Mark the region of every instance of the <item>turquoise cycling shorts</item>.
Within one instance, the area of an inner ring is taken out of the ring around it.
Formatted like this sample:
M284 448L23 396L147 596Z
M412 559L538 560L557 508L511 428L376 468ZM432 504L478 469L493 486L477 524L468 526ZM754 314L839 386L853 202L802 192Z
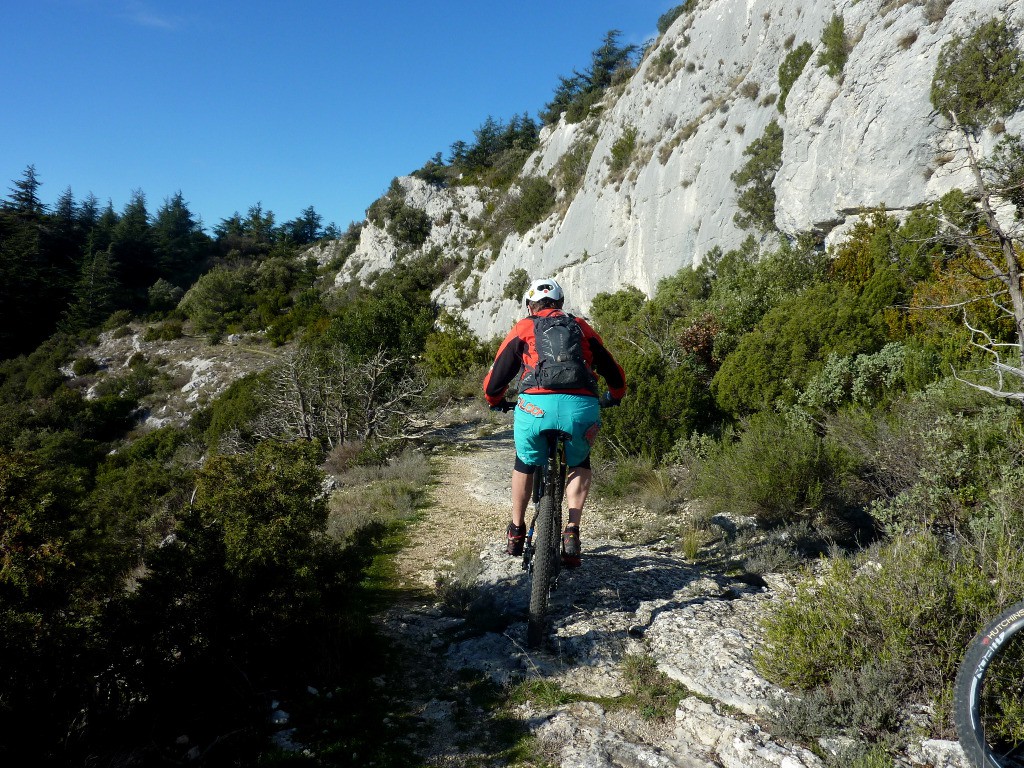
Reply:
M600 410L597 398L583 395L557 393L553 394L520 394L515 410L514 419L514 435L517 457L525 464L531 466L543 466L547 457L547 439L540 434L543 430L556 429L571 434L572 438L566 445L566 460L569 467L580 466L587 458L600 426Z

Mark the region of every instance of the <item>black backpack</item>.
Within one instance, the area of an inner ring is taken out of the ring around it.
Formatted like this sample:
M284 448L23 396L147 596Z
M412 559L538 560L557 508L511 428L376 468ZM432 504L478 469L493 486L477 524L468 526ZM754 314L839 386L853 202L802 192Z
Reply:
M582 329L573 316L565 314L556 316L533 317L537 358L536 368L527 376L527 385L552 390L587 389L596 393L597 380L587 365L583 353L584 338Z

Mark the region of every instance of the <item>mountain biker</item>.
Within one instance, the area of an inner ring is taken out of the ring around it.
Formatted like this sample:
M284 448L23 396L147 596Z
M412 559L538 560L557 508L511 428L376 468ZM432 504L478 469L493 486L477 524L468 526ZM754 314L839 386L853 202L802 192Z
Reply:
M615 406L627 392L624 371L606 349L599 335L583 320L563 312L564 293L554 279L535 279L523 297L529 315L516 323L502 343L483 383L485 398L492 407L501 405L510 382L520 374L520 394L515 408L514 429L516 456L512 477L512 518L507 530L507 554L515 556L522 554L526 534L525 513L532 492L534 472L547 460L547 441L539 432L554 428L573 435L566 445L567 475L565 494L569 509L567 524L562 534L563 564L572 569L580 564L579 524L591 482L590 449L600 425L600 419L596 373L604 378L609 388L604 403Z

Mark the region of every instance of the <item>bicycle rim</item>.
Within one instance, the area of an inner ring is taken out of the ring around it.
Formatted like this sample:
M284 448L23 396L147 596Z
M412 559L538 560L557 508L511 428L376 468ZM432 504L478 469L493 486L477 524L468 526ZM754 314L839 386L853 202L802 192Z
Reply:
M994 619L970 643L957 675L954 696L954 717L961 744L968 758L976 768L1024 767L1024 630L1024 601L1014 605Z

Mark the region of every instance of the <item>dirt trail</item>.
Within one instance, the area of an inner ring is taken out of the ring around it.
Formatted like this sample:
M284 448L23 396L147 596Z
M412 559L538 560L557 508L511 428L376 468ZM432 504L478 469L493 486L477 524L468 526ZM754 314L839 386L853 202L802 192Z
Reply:
M424 516L410 527L407 546L397 555L396 562L401 586L433 589L438 575L450 569L459 555L477 554L493 542L502 542L509 515L510 472L514 450L510 435L504 432L494 436L476 438L473 452L446 456L438 460L439 470L435 485L431 490L431 504L425 511Z

